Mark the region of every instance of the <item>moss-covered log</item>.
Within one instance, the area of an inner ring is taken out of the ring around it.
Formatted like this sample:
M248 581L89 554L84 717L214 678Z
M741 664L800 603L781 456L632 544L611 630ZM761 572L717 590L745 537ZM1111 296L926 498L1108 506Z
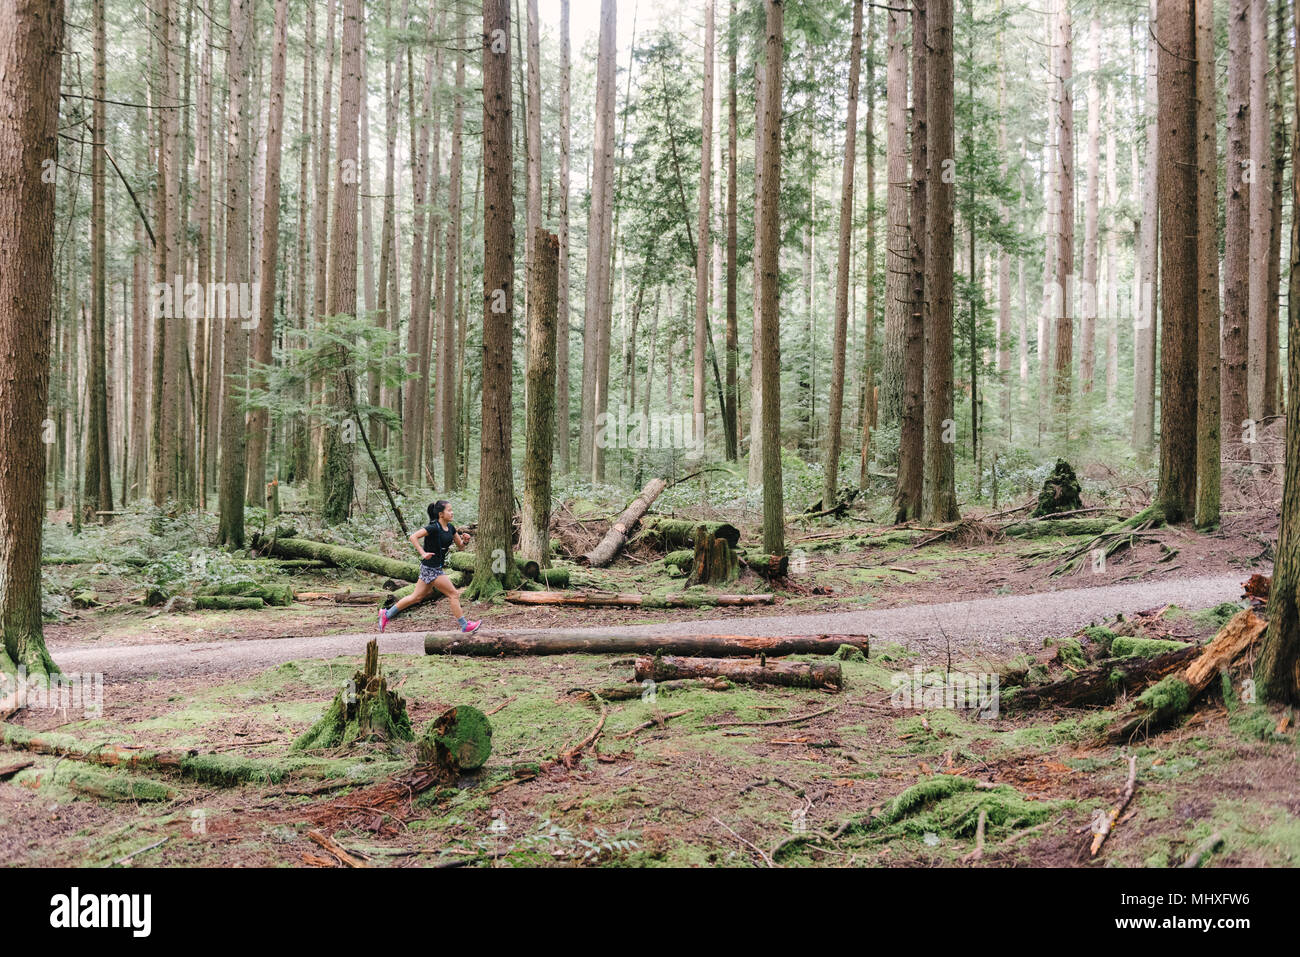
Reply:
M505 601L521 605L558 605L588 607L694 608L720 606L751 606L772 604L775 597L771 594L755 594L751 595L698 593L657 596L632 593L590 592L512 591L505 594Z
M267 605L284 606L292 604L295 596L291 585L265 584L245 580L226 582L216 585L201 587L196 594L200 596L225 596L254 597L259 599Z
M434 765L449 778L481 768L491 754L492 728L486 715L478 709L465 704L448 709L430 724L421 736L417 746L418 756L421 763Z
M43 787L58 786L95 798L117 802L149 802L170 800L176 796L175 789L163 783L148 778L100 771L69 762L61 762L49 768L31 768L21 772L13 779L14 783L33 789Z
M1015 522L1001 526L1002 533L1008 537L1017 538L1065 537L1102 534L1115 524L1111 518L1075 518L1048 518Z
M690 678L721 678L739 683L780 685L793 687L843 689L842 672L838 661L823 663L775 661L768 660L757 662L725 658L683 657L672 655L658 655L637 658L634 675L639 682L648 679L656 681ZM834 642L837 648L842 642L838 639Z
M254 542L255 547L267 547L273 557L292 559L310 559L322 561L333 566L345 568L356 568L389 578L411 582L418 581L419 563L394 559L346 547L296 538L278 538L271 540Z
M430 633L425 636L425 654L454 654L472 656L522 655L655 653L725 657L781 656L795 654L816 654L833 655L841 644L851 644L869 653L870 635L760 636L728 635L605 635L589 632L550 632L490 634Z
M1109 743L1125 743L1137 734L1159 729L1187 710L1222 672L1229 669L1253 647L1265 630L1266 622L1248 608L1235 615L1183 670L1162 680L1139 697L1132 710L1113 723L1102 736Z
M373 639L367 643L363 670L356 673L347 687L337 693L326 713L292 745L293 750L311 750L344 746L357 741L372 741L413 740L414 736L407 713L404 699L389 689L379 667L377 641Z
M724 540L733 548L738 547L740 539L739 529L727 522L699 521L662 517L646 519L642 524L643 530L636 540L668 552L678 549L691 549L695 546L697 528L704 528L707 534Z
M1180 671L1200 651L1196 645L1187 645L1154 657L1112 658L1071 677L1047 684L1026 687L1001 695L1001 706L1008 710L1026 710L1053 706L1082 707L1100 706L1112 703L1122 694L1131 694L1166 676Z
M775 579L779 580L788 576L789 555L771 555L765 552L751 549L742 553L741 558L746 566L762 577L770 580Z
M201 610L245 610L260 609L266 607L262 598L253 596L249 597L229 595L200 595L195 597L194 602L195 608Z
M654 478L647 483L640 492L612 524L609 530L597 546L581 557L581 561L591 567L603 567L609 564L623 547L630 533L654 501L667 488L667 481L661 478Z

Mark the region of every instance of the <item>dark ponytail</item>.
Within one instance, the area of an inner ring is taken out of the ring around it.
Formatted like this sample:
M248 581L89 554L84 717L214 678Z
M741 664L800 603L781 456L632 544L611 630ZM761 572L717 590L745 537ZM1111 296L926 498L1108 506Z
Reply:
M450 503L445 500L440 500L429 505L427 510L431 524L436 523L440 514Z

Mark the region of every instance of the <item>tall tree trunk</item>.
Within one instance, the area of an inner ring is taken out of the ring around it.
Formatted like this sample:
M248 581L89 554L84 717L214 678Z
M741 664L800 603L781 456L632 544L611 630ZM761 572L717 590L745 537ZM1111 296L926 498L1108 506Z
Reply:
M880 425L887 426L899 423L902 414L905 350L909 311L909 265L911 241L908 224L907 141L907 92L908 79L907 56L904 38L908 14L902 9L890 9L887 14L886 113L886 176L887 180L885 309L879 411Z
M58 671L46 650L42 627L41 555L46 467L43 423L49 391L52 301L54 288L55 182L51 173L57 168L59 96L64 37L63 4L16 0L0 1L0 113L0 234L7 238L0 246L0 383L0 440L5 451L0 466L0 672L13 673L22 665L31 676Z
M200 288L205 294L211 279L212 218L212 83L211 2L205 0L202 8L200 69L197 96L196 146L197 197L192 212L196 244L196 277ZM209 433L209 409L213 402L212 392L207 386L212 358L208 346L212 337L211 327L213 320L208 314L205 295L197 318L195 348L195 382L199 392L195 435L198 448L196 471L198 505L207 509L213 437Z
M538 0L527 0L527 93L525 117L526 180L525 275L528 286L526 291L527 327L530 332L535 327L532 320L532 296L536 233L541 223L541 103L540 48Z
M1079 367L1081 392L1085 394L1092 392L1095 369L1096 348L1095 343L1098 312L1098 296L1100 168L1100 122L1101 20L1095 14L1089 24L1090 57L1088 91L1087 144L1087 191L1086 195L1083 258L1083 284L1081 302L1080 352Z
M1000 412L1010 440L1012 385L1010 379L1011 289L1011 258L1006 246L1000 246L998 253L997 282L998 309L997 326L997 363L1000 385ZM1006 86L1005 48L1003 34L1005 25L999 20L997 38L998 107L999 120L998 129L998 148L1001 155L1007 157ZM1000 202L998 213L1000 221L1007 222L1007 209ZM1002 160L1002 172L1005 177L1007 170L1007 161ZM998 0L998 13L1002 12L1002 1Z
M1283 114L1283 81L1286 53L1294 51L1286 40L1285 18L1286 0L1277 0L1275 22L1274 95L1271 100L1273 141L1272 148L1272 168L1270 178L1270 240L1268 256L1265 353L1262 416L1268 418L1284 411L1279 374L1279 307L1280 303L1282 211L1286 160L1286 129Z
M1196 493L1195 523L1198 527L1207 528L1218 524L1220 507L1220 344L1217 180L1218 176L1213 0L1195 0L1196 110L1195 142L1197 166L1197 307L1198 343Z
M1295 705L1300 704L1300 456L1294 453L1300 445L1300 350L1291 344L1300 343L1300 135L1292 134L1292 198L1288 303L1288 368L1286 446L1290 453L1286 457L1280 529L1269 602L1269 624L1262 643L1255 675L1265 699ZM1300 131L1300 58L1293 63L1294 130Z
M227 118L226 235L224 277L227 284L249 282L249 238L248 113L249 49L252 27L251 0L229 0L229 21L227 71L229 85ZM218 543L236 549L244 547L244 507L246 483L246 437L243 414L238 397L243 383L249 351L248 332L236 308L227 300L224 319L223 389Z
M753 291L751 358L750 442L747 480L750 488L758 488L762 479L762 362L761 330L762 302L762 243L761 216L762 202L764 133L763 129L765 109L763 52L756 55L755 70L755 169L753 270L752 293ZM671 346L668 351L667 364L671 370Z
M335 50L337 0L328 0L324 73L321 83L321 90L314 183L316 208L313 232L313 309L314 323L319 326L326 314L329 252L329 205L333 69ZM321 480L326 431L329 427L325 417L318 414L312 431L310 472L313 480ZM308 385L311 404L316 407L322 405L322 381L314 373Z
M1259 0L1250 6L1249 166L1252 182L1249 198L1249 216L1250 220L1248 273L1249 299L1247 369L1247 401L1249 418L1258 423L1264 417L1268 312L1268 259L1271 236L1271 175L1267 73L1269 64L1268 35L1268 12L1266 0ZM1256 443L1251 450L1258 457L1260 446Z
M441 340L439 344L440 388L443 395L441 430L445 486L449 492L459 487L459 439L457 426L456 363L456 311L459 274L461 231L461 202L463 171L463 92L465 84L465 60L463 51L466 22L463 10L456 19L457 52L449 189L449 205L442 303L443 319Z
M738 461L739 455L738 323L737 304L737 133L738 123L737 100L737 0L731 0L728 21L728 122L727 161L725 306L726 314L726 391L724 413L724 429L727 439L726 458L730 461Z
M107 362L105 344L106 310L106 261L105 156L107 141L105 109L106 41L104 0L95 0L92 14L94 22L94 50L92 127L94 142L92 157L91 257L90 410L88 437L85 501L97 511L110 513L113 509L108 414ZM112 518L106 514L100 517L106 524Z
M1159 190L1163 270L1161 274L1164 334L1161 338L1160 467L1157 501L1169 522L1180 522L1193 516L1196 498L1198 325L1197 320L1197 193L1195 133L1195 97L1193 17L1190 0L1159 0Z
M912 100L910 224L911 258L909 309L904 338L902 402L901 406L899 460L894 505L895 521L900 523L920 518L924 477L924 404L926 239L928 171L927 84L927 0L913 0L912 35Z
M1158 0L1150 0L1150 26L1148 31L1145 100L1146 124L1146 151L1143 178L1138 267L1137 301L1134 316L1134 393L1133 446L1143 458L1151 451L1154 441L1154 391L1159 287L1158 283L1159 237L1158 183L1160 166L1157 65Z
M343 0L343 20L340 54L340 84L336 172L334 186L334 208L331 226L327 315L354 317L357 303L358 123L362 89L360 63L362 0ZM350 514L353 494L354 428L360 424L352 421L346 435L343 422L326 429L323 480L323 517L326 523L335 524L345 521ZM337 409L345 407L352 395L346 350L340 345L336 355L337 368L330 386L330 405Z
M701 158L697 224L695 284L695 314L693 344L692 433L696 449L702 451L705 433L705 363L708 311L710 201L711 195L714 76L714 28L715 0L706 0L703 75L701 102Z
M1037 411L1037 439L1040 446L1050 413L1051 355L1052 324L1060 294L1055 260L1059 214L1059 168L1057 150L1060 84L1058 62L1059 45L1056 4L1065 0L1048 0L1045 21L1048 70L1047 95L1048 119L1043 152L1044 180L1044 250L1042 300L1038 320L1036 353L1038 362L1039 381Z
M569 223L571 98L570 89L570 0L561 0L560 73L560 154L558 234L559 250L557 309L557 437L558 467L561 474L567 474L571 468L569 327L569 282L570 240Z
M514 233L513 152L511 139L510 22L507 0L483 0L483 151L485 212L484 227L484 300L479 515L476 571L466 596L483 601L504 586L513 588L520 577L512 557L512 521L514 500L511 458L512 436L512 336L514 296Z
M929 178L924 290L928 309L925 314L925 476L922 518L928 522L950 522L958 518L955 488L955 434L953 384L953 251L955 191L953 177L944 175L954 151L953 66L953 0L927 0L927 60L926 69L928 158L931 170L940 170L940 176Z
M835 301L835 321L824 471L822 508L832 508L838 500L839 463L842 441L842 418L849 307L849 273L853 220L854 175L856 156L857 108L862 42L862 0L855 0L853 7L853 28L850 53L849 79L844 154L841 177L841 195Z
M1059 298L1055 332L1054 390L1056 398L1054 409L1055 424L1068 440L1073 367L1073 304L1075 216L1074 193L1075 185L1074 162L1072 39L1070 0L1059 0L1057 28L1058 56L1058 93L1057 150L1059 175L1057 182L1058 204L1057 259L1055 272Z
M780 357L779 268L780 236L779 211L782 112L783 0L765 0L766 18L763 142L761 161L763 177L760 213L762 283L761 294L762 417L763 548L770 555L785 554L782 472L780 434Z
M266 389L266 375L257 368L271 365L275 315L278 252L284 93L287 46L287 0L276 0L269 107L266 135L264 192L262 212L262 235L256 324L253 328L252 368L249 375L251 388ZM256 506L264 504L268 449L271 429L269 410L263 407L250 409L247 430L248 477L247 504Z
M524 482L519 549L522 557L537 561L544 568L550 566L549 524L551 496L551 461L554 444L555 400L554 389L554 350L556 334L556 298L558 263L558 237L540 228L534 242L533 290L529 297L531 315L526 358L527 404L525 443Z
M612 221L605 201L606 183L612 173L612 138L614 119L614 68L616 25L616 5L614 0L602 0L597 67L596 109L588 227L587 269L584 314L584 344L579 455L579 468L582 475L594 475L596 417L605 410L598 408L599 354L604 302L608 283L608 234Z

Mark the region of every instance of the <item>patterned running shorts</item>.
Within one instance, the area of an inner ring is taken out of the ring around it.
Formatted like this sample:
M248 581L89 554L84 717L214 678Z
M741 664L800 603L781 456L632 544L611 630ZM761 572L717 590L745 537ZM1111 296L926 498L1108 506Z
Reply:
M433 567L421 564L419 575L419 582L424 583L431 583L438 577L444 574L443 568L439 567Z

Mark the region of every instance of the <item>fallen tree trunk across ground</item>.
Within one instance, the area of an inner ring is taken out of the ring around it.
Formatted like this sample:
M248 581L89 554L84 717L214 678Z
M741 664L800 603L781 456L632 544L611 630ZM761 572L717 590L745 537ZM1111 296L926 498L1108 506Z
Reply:
M503 596L507 602L522 605L559 605L585 607L693 608L719 606L751 606L772 604L775 597L771 594L681 594L665 596L642 595L637 593L529 591L509 591Z
M1047 684L1004 691L1001 696L1001 705L1009 710L1022 710L1053 706L1081 707L1111 704L1121 693L1129 694L1179 670L1200 652L1200 646L1189 644L1184 647L1150 658L1136 657L1109 659L1074 676Z
M1183 671L1166 677L1139 697L1133 709L1110 726L1103 736L1108 743L1126 743L1139 732L1158 729L1190 708L1192 704L1222 672L1228 669L1249 650L1264 632L1267 622L1249 609L1245 609L1228 621L1215 637Z
M272 556L294 559L315 559L332 566L356 568L389 578L413 583L418 581L420 566L418 562L410 562L336 545L295 538L280 538L265 542ZM568 569L562 566L542 571L535 561L515 559L525 577L535 581L544 580L550 587L566 587L569 579ZM474 554L467 552L450 552L446 558L445 568L473 574L477 560Z
M690 678L718 677L739 683L780 685L793 687L842 689L842 672L838 662L821 663L770 661L755 662L721 658L664 656L638 658L635 667L635 676L638 681L651 680L660 681Z
M467 656L648 653L726 657L780 656L795 654L833 654L842 645L847 644L869 653L870 635L768 636L718 635L604 635L585 632L538 632L489 635L449 633L432 633L425 635L425 654L454 654ZM672 677L696 677L696 675L680 675Z
M654 501L667 487L667 481L661 478L655 478L646 484L638 495L626 508L596 547L581 557L581 561L591 567L603 567L609 564L619 552L627 540L630 531L642 517Z

